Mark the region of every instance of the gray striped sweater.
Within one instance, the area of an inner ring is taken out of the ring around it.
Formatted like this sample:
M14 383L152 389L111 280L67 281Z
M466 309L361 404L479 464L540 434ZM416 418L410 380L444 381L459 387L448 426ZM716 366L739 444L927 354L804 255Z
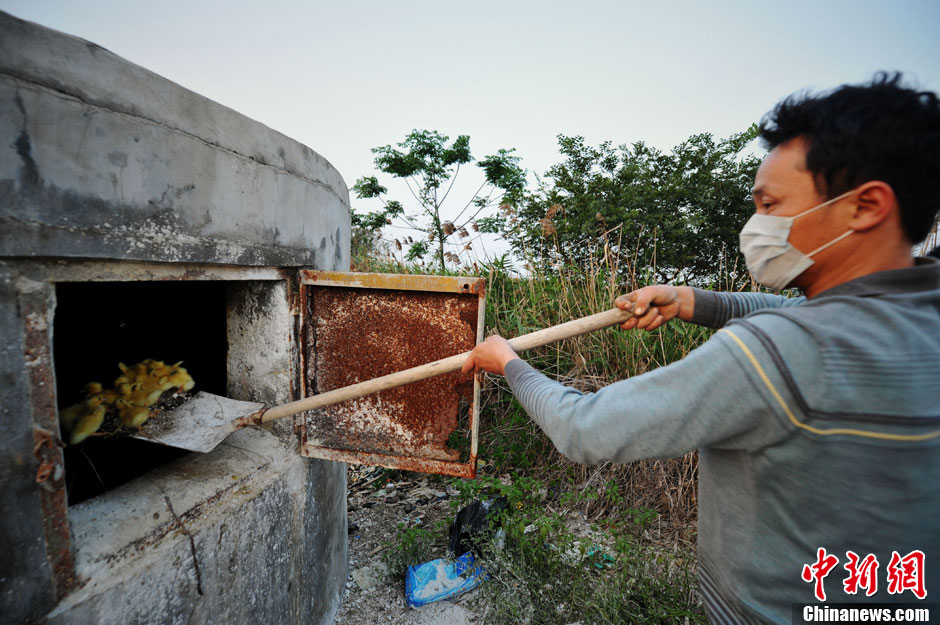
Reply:
M619 462L678 456L695 449L700 450L698 545L701 590L709 618L713 623L790 623L792 605L818 603L812 572L821 548L838 562L820 584L828 602L919 602L913 590L889 586L903 576L905 585L921 581L932 603L940 594L940 261L920 257L913 268L876 273L842 284L811 299L760 294L696 291L694 323L722 329L681 361L585 394L552 381L520 360L510 361L505 373L514 395L565 456L582 463ZM843 584L851 575L849 553L877 558L876 594L865 596L871 584L850 595ZM925 567L899 577L900 565L890 566L894 551L909 565L922 551ZM801 578L806 565L811 582Z

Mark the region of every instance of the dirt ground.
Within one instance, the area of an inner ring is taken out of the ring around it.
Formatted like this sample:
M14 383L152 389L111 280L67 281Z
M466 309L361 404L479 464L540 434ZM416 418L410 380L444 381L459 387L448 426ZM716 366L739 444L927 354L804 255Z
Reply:
M388 483L381 469L351 465L348 470L349 570L343 601L335 623L339 625L371 625L388 623L395 625L463 625L483 622L482 607L478 590L469 592L450 601L441 601L418 608L409 607L405 598L404 582L391 581L386 574L382 560L383 545L395 537L398 523L417 524L431 529L441 519L450 520L454 512L448 502L455 492L421 477ZM445 557L443 551L433 557Z

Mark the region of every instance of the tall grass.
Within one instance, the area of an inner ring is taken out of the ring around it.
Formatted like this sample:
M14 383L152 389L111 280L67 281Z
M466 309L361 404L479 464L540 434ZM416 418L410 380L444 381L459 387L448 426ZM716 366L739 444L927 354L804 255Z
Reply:
M582 513L590 519L631 510L654 510L658 521L646 530L661 538L689 542L693 539L696 505L697 454L693 452L681 458L592 467L572 463L558 453L512 397L504 379L489 375L484 389L481 425L481 454L495 461L500 470L536 473L560 489L576 488L599 494L578 504ZM560 268L552 274L538 273L526 277L514 276L498 263L487 267L487 324L491 331L511 337L612 308L617 297L641 286L634 280L623 281L617 260L609 255L585 269ZM681 359L710 336L710 330L676 321L652 332L609 329L566 340L525 353L526 360L536 368L559 381L588 393L619 380L637 375ZM616 486L617 497L606 496Z
M588 519L639 512L656 519L643 527L650 539L692 545L696 516L697 452L669 460L647 460L624 465L585 466L574 463L560 455L515 400L502 377L487 376L482 395L480 441L480 457L491 463L492 471L522 475L537 475L558 492L582 491L590 495L570 504ZM512 269L504 258L463 268L464 272L487 278L486 311L487 334L496 333L509 338L613 308L615 298L645 285L655 271L638 270L633 258L628 257L631 247L603 239L595 248L596 254L586 267L555 266L549 273L542 262L530 262L526 274ZM524 356L534 367L561 382L588 393L619 380L635 376L679 360L710 337L710 330L675 320L652 332L606 329L526 352ZM374 257L357 265L358 270L403 273L427 273L422 267L400 263L388 256ZM722 266L716 271L714 286L730 290L743 287L736 267Z
M491 463L491 471L521 475L537 475L558 492L582 491L589 496L566 503L590 520L615 515L646 514L655 520L643 527L651 541L693 543L696 511L697 453L669 460L647 460L625 465L586 466L574 463L561 456L512 396L503 377L487 376L482 395L480 441L480 457ZM623 273L620 259L605 247L597 261L584 268L558 267L551 273L535 270L523 276L500 261L478 265L468 272L487 278L486 311L487 333L496 333L509 338L613 308L615 298L644 285L644 276ZM524 356L534 367L561 382L587 393L619 380L641 374L680 359L709 338L711 330L674 320L653 332L606 329L526 352ZM359 269L400 273L424 273L422 268L384 258ZM721 283L731 285L735 280L725 276Z
M695 587L694 539L697 510L697 452L669 460L649 460L623 465L584 466L563 458L513 397L503 377L487 375L482 395L479 457L486 461L480 480L455 482L465 501L498 493L509 497L511 507L498 524L505 529L505 539L499 546L487 542L481 554L493 579L484 588L486 623L619 623L705 622ZM546 265L534 261L526 274L513 271L503 259L474 267L469 273L487 278L486 330L509 338L612 308L616 298L644 285L652 271L640 275L622 268L635 266L602 245L596 261L585 267L554 267L550 272L532 268ZM708 339L712 331L674 320L653 332L606 329L529 351L524 356L536 369L585 393L677 361ZM393 553L414 557L410 550L443 537L417 534L415 528L400 528ZM423 269L387 260L368 266L367 270L420 274ZM743 288L735 271L723 268L714 281L719 288ZM590 539L569 529L565 523L575 517L593 525ZM611 561L589 559L598 541Z

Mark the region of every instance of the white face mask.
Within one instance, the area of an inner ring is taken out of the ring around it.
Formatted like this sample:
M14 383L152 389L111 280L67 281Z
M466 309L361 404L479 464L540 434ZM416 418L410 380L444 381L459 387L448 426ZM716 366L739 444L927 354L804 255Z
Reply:
M747 267L756 281L773 290L780 290L790 285L792 281L814 264L812 256L852 234L851 229L827 243L807 254L796 249L788 240L790 230L795 219L831 204L855 192L855 188L794 216L776 216L755 213L746 223L739 234L740 248L745 257Z

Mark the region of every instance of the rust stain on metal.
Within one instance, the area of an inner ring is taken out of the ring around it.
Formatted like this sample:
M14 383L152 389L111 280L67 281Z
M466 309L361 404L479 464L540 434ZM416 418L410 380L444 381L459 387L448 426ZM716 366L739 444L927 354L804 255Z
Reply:
M57 434L35 425L33 429L34 441L33 454L40 463L36 473L35 482L44 488L49 488L45 483L59 481L63 476L64 468L57 458L60 454L59 449L63 448L64 444L59 438ZM49 448L53 451L47 454L45 448Z
M426 473L432 473L472 479L476 477L476 456L471 456L470 461L466 463L450 462L403 456L325 448L311 445L305 449L309 456L336 461L346 462Z
M325 392L464 352L476 345L480 298L472 291L475 282L464 279L448 281L454 288L448 292L424 292L363 287L357 274L355 287L319 286L319 281L307 282L309 320L304 337L305 384L307 392ZM468 464L460 462L461 450L448 447L448 439L457 428L461 409L473 409L473 376L454 372L345 402L310 414L304 445L305 454L317 457L420 471L472 477L475 470L475 457ZM413 276L389 276L378 281L387 285L413 284Z
M313 310L316 321L316 390L320 392L339 388L459 353L473 347L476 328L465 321L472 315L475 321L476 311L469 308L474 302L437 293L413 293L406 296L393 292L365 292L358 290L332 288L316 293ZM322 420L314 437L329 447L342 447L335 442L350 442L357 450L381 452L393 449L415 451L438 460L455 460L459 453L446 448L447 439L456 427L458 403L467 393L463 384L470 376L451 373L341 404L331 411L334 417L348 415L348 419Z
M292 398L297 397L298 389L302 389L303 385L302 364L302 354L296 342L301 335L303 325L304 293L297 271L292 268L277 271L287 286L288 310L293 322L293 329L288 338L290 359L290 368L288 397ZM293 425L294 432L299 434L302 441L302 429L295 418Z
M485 279L479 279L472 283L470 288L470 292L480 297L485 297Z
M52 357L50 348L51 340L50 318L44 294L21 294L20 306L25 320L24 357L27 367L35 421L33 429L34 441L33 453L38 463L36 481L39 486L40 504L43 512L46 553L53 572L56 598L62 598L76 585L74 563L71 547L67 510L64 463L62 451L63 444L58 435L58 422Z
M341 272L302 270L300 274L303 281L313 285L410 291L455 293L478 296L484 288L485 280L473 277L372 273Z
M303 304L300 300L301 296L299 285L299 279L296 271L292 268L286 269L278 269L277 274L281 280L285 282L287 286L288 306L289 313L293 316L299 315Z

